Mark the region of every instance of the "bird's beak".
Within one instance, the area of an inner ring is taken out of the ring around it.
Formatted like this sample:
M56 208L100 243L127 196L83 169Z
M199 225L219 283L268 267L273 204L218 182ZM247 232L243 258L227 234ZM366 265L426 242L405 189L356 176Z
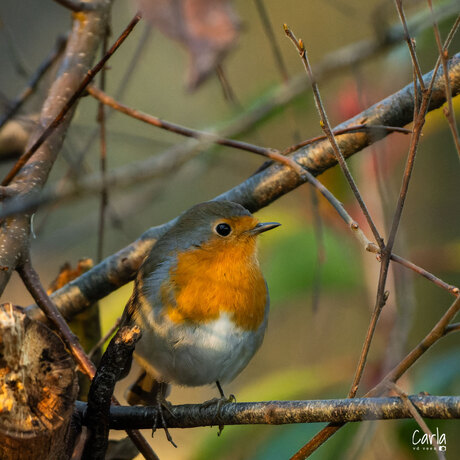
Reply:
M249 231L249 233L253 235L257 235L264 232L280 226L282 224L275 222L267 222L265 223L258 223L254 228Z

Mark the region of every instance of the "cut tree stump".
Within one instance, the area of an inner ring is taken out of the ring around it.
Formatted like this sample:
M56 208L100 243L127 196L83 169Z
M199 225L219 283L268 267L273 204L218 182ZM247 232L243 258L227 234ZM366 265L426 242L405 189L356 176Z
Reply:
M0 306L0 459L5 460L41 459L52 460L64 460L69 458L72 448L70 441L70 423L78 388L74 363L60 338L44 324L29 319L20 308L7 303Z

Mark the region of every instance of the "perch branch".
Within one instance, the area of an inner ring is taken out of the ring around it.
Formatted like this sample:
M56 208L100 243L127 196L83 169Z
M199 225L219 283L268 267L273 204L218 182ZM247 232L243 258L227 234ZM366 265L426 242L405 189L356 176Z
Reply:
M301 401L276 401L231 403L223 406L217 415L215 408L199 404L191 404L171 406L171 413L165 411L165 421L169 428L190 428L204 426L258 424L271 424L316 423L325 422L338 423L355 422L367 420L383 420L407 418L412 418L412 414L405 403L398 397L389 397L385 398L362 398ZM438 419L460 419L460 396L417 396L408 396L422 417ZM140 407L112 406L110 410L110 427L114 429L139 428L151 428L156 417L157 408L153 406ZM76 409L83 417L83 423L86 424L86 404L77 400Z

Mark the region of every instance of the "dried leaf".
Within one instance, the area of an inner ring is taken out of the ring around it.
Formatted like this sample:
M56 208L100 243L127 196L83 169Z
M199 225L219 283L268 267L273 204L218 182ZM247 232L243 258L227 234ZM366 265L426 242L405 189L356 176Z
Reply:
M194 89L203 82L222 60L225 55L234 44L238 35L239 21L230 4L231 0L136 0L139 8L147 19L168 37L181 43L186 49L190 56L187 79L187 85L189 89Z
M93 267L93 261L88 258L82 258L78 263L75 269L72 268L69 262L65 262L61 267L57 276L50 284L49 288L47 290L48 295L49 295L61 288L66 284L75 279Z

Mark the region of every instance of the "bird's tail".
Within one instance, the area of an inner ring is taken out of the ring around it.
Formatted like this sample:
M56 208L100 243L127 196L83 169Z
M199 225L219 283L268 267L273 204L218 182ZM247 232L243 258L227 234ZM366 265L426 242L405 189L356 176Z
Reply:
M156 405L160 401L164 400L169 392L169 385L163 382L160 382L153 377L144 370L142 370L141 373L135 382L127 391L125 396L127 401L130 405Z

